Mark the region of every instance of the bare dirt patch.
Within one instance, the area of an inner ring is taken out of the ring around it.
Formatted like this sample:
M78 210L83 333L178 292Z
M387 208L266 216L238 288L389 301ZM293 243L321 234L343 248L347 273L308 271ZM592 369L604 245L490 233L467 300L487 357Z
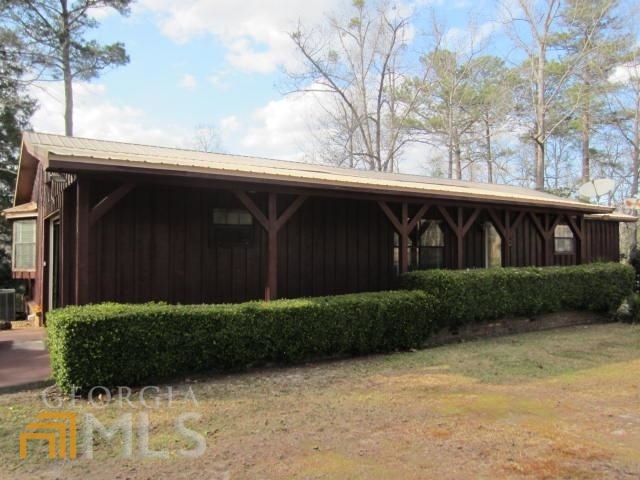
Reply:
M140 479L153 478L264 479L299 478L303 479L544 478L598 479L605 478L639 478L640 469L640 327L610 324L585 326L478 341L404 353L220 377L173 385L178 399L191 385L200 408L188 404L167 408L163 398L159 409L150 410L150 449L169 451L169 459L121 459L119 436L109 441L94 439L94 459L46 460L46 446L34 445L27 459L18 459L18 435L39 411L45 410L37 390L0 396L0 478L55 478ZM207 438L205 454L193 460L180 457L177 450L193 447L172 429L174 418L183 411L196 411L203 416L188 426ZM121 408L114 402L101 409L80 401L75 411L92 413L107 427L125 411L138 415L144 408ZM134 440L134 456L139 442Z

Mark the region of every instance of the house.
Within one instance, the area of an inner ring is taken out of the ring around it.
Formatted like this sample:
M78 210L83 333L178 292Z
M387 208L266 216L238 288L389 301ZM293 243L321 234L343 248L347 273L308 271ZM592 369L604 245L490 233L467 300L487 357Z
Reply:
M392 288L399 274L414 268L478 268L494 266L569 265L602 260L619 261L619 222L636 221L635 217L612 213L612 208L583 203L524 188L346 169L334 167L68 137L29 132L24 134L14 204L5 214L14 223L13 276L30 280L33 302L46 310L66 305L107 301L130 302L165 301L172 303L238 302L251 299L334 294Z

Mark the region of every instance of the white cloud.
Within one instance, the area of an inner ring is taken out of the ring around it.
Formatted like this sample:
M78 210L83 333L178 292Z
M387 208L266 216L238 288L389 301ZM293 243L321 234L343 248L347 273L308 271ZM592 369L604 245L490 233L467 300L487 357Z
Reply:
M184 74L181 79L179 83L179 86L186 89L190 90L194 90L197 86L197 81L195 77L193 75L189 74Z
M242 146L253 154L284 159L301 160L310 146L309 122L320 108L312 94L294 93L275 101L271 101L266 105L254 111L251 118L251 123L242 141Z
M238 132L241 127L241 123L235 115L222 118L218 123L221 137L228 136L237 132Z
M74 84L74 135L80 137L112 140L155 145L170 146L182 145L184 138L190 133L174 125L159 125L141 110L125 105L116 104L107 97L107 90L105 85L80 82ZM39 107L32 119L32 126L37 131L64 134L64 98L62 82L40 82L31 87L31 94L39 101Z
M224 91L229 89L232 85L228 78L232 75L232 71L229 69L223 69L217 71L210 76L208 80L216 89Z
M218 38L227 50L226 60L234 67L243 71L266 73L272 72L280 65L286 65L292 61L294 46L288 36L287 32L294 30L298 21L310 26L321 20L325 12L330 11L343 3L339 0L310 0L303 3L298 0L246 0L240 4L235 0L185 0L178 2L171 0L140 0L137 12L150 11L155 17L161 31L175 42L184 43L198 36L209 34Z
M633 64L629 64L616 67L611 75L610 74L609 80L610 82L620 84L626 84L632 80L636 80L640 79L640 66Z
M492 35L502 27L498 22L491 21L476 25L471 25L466 28L453 27L448 30L443 38L444 44L448 49L462 53L469 54L474 53L483 48Z

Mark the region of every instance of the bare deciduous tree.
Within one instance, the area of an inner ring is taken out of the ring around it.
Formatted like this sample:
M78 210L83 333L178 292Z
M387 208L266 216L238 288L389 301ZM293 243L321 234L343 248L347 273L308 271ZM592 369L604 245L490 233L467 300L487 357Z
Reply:
M407 114L415 100L400 102L398 96L403 77L402 64L409 28L409 16L403 15L399 9L385 1L370 3L363 0L353 0L351 16L328 16L325 29L306 29L302 26L290 35L301 56L304 67L301 71L288 71L289 78L293 80L296 91L315 94L325 112L326 131L324 155L326 161L380 171L397 171L399 154L409 140L405 128Z

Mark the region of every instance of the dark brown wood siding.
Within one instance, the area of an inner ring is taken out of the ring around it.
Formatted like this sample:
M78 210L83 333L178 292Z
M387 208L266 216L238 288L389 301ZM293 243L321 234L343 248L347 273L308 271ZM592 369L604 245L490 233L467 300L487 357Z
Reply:
M586 253L588 262L605 261L620 261L620 249L619 224L616 222L596 220L585 220L586 240Z
M222 191L164 187L137 187L93 226L91 234L91 298L95 301L112 300L126 302L167 301L173 303L209 303L232 302L261 298L263 291L265 266L264 255L266 241L264 231L258 224L254 224L254 240L248 244L233 245L216 243L212 237L212 208L217 207L242 208L232 194Z
M266 231L255 221L253 228L253 240L247 244L219 244L212 239L211 211L215 207L243 208L232 194L226 191L167 187L137 187L93 226L91 234L90 296L93 302L103 301L138 302L161 300L177 303L209 303L234 302L262 298L266 271ZM279 296L283 298L388 289L393 281L392 266L392 228L375 202L330 199L313 197L306 201L281 230L278 237L278 272ZM266 197L258 194L253 197L257 205L265 209ZM282 195L279 210L286 208L289 199Z
M221 242L215 234L212 219L212 208L244 208L241 201L224 185L212 183L211 188L140 183L118 200L89 227L89 271L86 280L89 301L200 303L237 302L264 297L267 274L268 234L258 220L254 221L251 238L244 242ZM341 198L316 194L308 197L278 232L277 279L278 297L286 298L393 289L397 278L393 257L394 226L375 199ZM509 241L504 237L503 261L513 266L573 265L580 257L575 253L558 255L553 253L553 239L550 233L554 225L568 218L537 210L509 210L496 206L472 206L450 202L439 208L434 201L424 215L424 220L440 220L445 242L443 258L445 268L481 268L485 266L485 240L484 223L490 221L509 234ZM36 298L39 304L45 301L47 286L46 268L42 266L47 256L46 217L59 214L61 221L61 304L76 302L76 231L78 192L71 176L65 184L45 183L41 170L36 177L34 199L39 203L38 234L38 264ZM584 261L619 260L618 222L584 221ZM122 182L93 179L84 184L90 191L89 218L98 204L123 186ZM277 216L282 215L298 196L278 192L277 197ZM251 201L266 215L268 208L268 192L250 192ZM397 219L402 217L402 201L387 200L389 207ZM410 219L420 210L421 203L415 202L407 206ZM459 263L458 235L463 229L466 233L462 241L463 257ZM575 228L583 219L571 216ZM581 246L576 237L576 251Z
M295 297L391 289L393 276L392 251L393 229L376 202L310 197L279 233L279 291L281 297Z

